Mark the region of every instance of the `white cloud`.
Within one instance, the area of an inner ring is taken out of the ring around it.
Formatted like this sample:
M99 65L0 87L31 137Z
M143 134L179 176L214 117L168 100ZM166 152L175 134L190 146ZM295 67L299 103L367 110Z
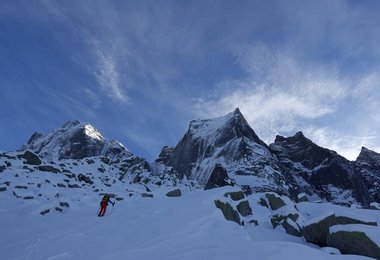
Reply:
M98 83L104 92L112 99L116 101L127 102L129 99L125 93L123 83L125 84L125 82L121 82L119 71L119 66L113 54L105 49L98 44L96 44L93 51L96 62L93 72L96 78Z
M326 147L332 150L337 151L341 155L345 157L350 160L355 160L360 152L361 148L364 147L378 151L380 147L374 146L377 136L358 136L350 135L344 132L334 129L326 127L306 127L303 132L310 139L319 146Z
M235 107L239 107L253 127L265 141L271 142L277 133L287 133L295 131L300 125L300 120L313 120L334 112L339 104L347 95L347 85L345 80L321 66L310 68L286 51L271 51L263 45L258 46L241 51L237 55L237 61L247 72L246 80L239 81L228 81L221 83L220 87L224 92L218 99L198 104L198 108L204 116L215 116L232 111Z

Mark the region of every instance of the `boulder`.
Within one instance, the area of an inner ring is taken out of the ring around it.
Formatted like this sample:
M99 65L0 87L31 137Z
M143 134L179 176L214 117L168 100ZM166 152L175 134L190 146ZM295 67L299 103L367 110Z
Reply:
M144 198L153 198L153 194L143 193L140 195Z
M236 192L229 192L224 194L225 197L230 197L233 201L237 201L241 200L245 198L245 195L243 191L238 191Z
M68 202L61 202L59 203L60 207L64 207L69 208L70 206Z
M323 247L327 246L327 242L326 239L328 235L329 231L329 228L334 225L335 225L335 215L333 212L328 215L315 222L308 225L304 226L303 230L303 234L306 241L312 243L316 244L322 247Z
M243 201L241 202L237 205L237 209L241 216L245 217L251 215L252 215L252 210L250 206L248 201Z
M81 188L79 185L75 184L68 184L68 187L71 188Z
M272 210L276 210L286 205L286 204L282 198L278 195L274 193L266 193L265 196L267 199L269 203L269 205Z
M219 200L215 200L214 202L217 208L219 208L222 212L226 220L233 221L240 225L241 225L239 214L228 202L223 202Z
M282 224L282 225L286 232L288 234L299 237L302 237L302 230L300 226L294 221L290 218L287 218Z
M376 202L372 202L371 204L370 202L370 209L376 210L380 210L380 204Z
M4 170L8 167L4 165L1 165L0 168L0 173L4 171L6 171Z
M47 209L41 212L39 213L42 215L44 215L50 212L50 209Z
M176 189L167 193L166 194L167 197L179 197L183 194L181 194L181 190L180 189Z
M21 158L25 159L25 163L27 164L34 165L40 165L42 162L38 156L34 153L30 151L25 151L22 155L18 155L19 158Z
M5 187L0 187L0 192L3 192L7 190L7 188Z
M307 202L309 201L305 193L301 193L297 195L297 200L298 204L300 202Z
M47 172L58 173L60 172L60 170L52 166L48 165L43 165L41 166L40 166L37 168L41 171Z
M82 181L91 185L93 184L93 182L89 176L85 176L84 174L78 174L77 179L82 182Z
M361 216L351 215L353 214L347 214L343 216L341 215L336 215L332 212L327 216L321 219L320 221L304 226L303 231L304 236L306 241L322 246L327 246L327 237L329 233L329 228L336 225L346 225L359 224L367 226L377 226L376 219L368 217L365 218Z
M335 221L336 225L340 225L355 224L360 224L373 226L377 226L377 222L376 219L369 218L365 219L354 218L356 217L354 216L347 215L345 216L340 216L336 215L335 217Z
M329 246L338 248L343 254L354 254L366 256L371 257L376 259L380 259L380 248L378 244L373 239L373 237L380 237L380 231L376 228L369 229L368 226L360 225L338 225L331 228L327 238L327 243Z

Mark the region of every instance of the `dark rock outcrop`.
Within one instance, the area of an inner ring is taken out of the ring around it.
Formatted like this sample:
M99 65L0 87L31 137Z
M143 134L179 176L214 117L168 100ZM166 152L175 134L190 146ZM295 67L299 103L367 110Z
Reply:
M380 247L363 231L340 231L336 232L329 232L327 239L327 244L332 247L338 248L343 254L353 254L366 256L371 257L376 259L380 259Z
M216 164L210 176L204 189L206 190L214 188L216 188L229 185L229 181L228 183L229 178L226 169L220 164Z
M365 197L367 200L366 206L372 202L380 202L380 154L370 150L362 146L362 149L359 155L354 164L355 168L355 176L359 179L363 181L362 187L358 187L358 195L366 195Z
M340 203L339 198L334 191L338 189L342 191L350 191L352 197L368 207L369 199L367 195L367 188L362 179L356 176L353 163L338 154L334 151L320 147L304 136L302 132L298 132L296 135L286 138L281 136L277 136L274 143L269 146L272 152L278 156L284 175L288 176L292 174L298 184L299 192L303 192L311 194L316 193L321 197L333 202ZM350 203L347 200L347 205Z
M42 162L40 158L34 153L30 151L26 151L22 154L17 156L20 158L21 158L25 159L25 163L31 165L40 165Z
M181 195L182 194L180 189L176 189L167 193L166 194L167 197L180 197Z
M216 207L220 209L222 211L223 215L227 220L235 222L240 225L241 225L240 217L238 211L237 211L232 207L230 203L226 202L223 202L219 200L215 200L214 202Z
M50 165L42 165L37 168L41 171L48 172L57 173L61 172L60 170Z

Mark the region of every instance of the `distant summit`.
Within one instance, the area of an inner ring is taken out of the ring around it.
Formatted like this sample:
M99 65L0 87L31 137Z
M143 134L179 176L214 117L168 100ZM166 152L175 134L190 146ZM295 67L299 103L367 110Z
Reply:
M22 146L21 150L30 150L37 154L42 158L50 160L73 159L82 159L88 157L103 155L113 157L122 155L127 156L132 154L120 143L113 140L109 141L104 138L98 130L88 123L82 123L76 120L66 122L62 127L61 127L54 130L46 135L35 133L31 136L27 143Z

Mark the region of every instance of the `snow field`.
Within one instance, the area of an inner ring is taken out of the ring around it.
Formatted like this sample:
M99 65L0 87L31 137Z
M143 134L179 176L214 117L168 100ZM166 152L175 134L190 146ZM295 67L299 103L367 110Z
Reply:
M2 232L0 239L0 259L135 259L143 260L154 259L183 260L212 259L288 259L369 259L364 257L343 255L331 255L315 246L305 243L303 239L288 235L280 228L273 229L267 221L266 214L270 214L266 208L255 203L255 196L249 199L255 218L259 220L260 226L240 226L235 223L226 221L221 212L214 204L214 199L221 198L225 192L231 191L231 187L206 191L200 191L188 193L179 198L168 198L161 196L150 198L133 197L117 202L112 212L112 205L108 207L106 216L102 218L97 217L99 206L99 198L92 196L87 196L78 201L69 201L70 209L63 213L54 213L43 216L36 214L35 207L39 205L40 201L22 201L17 203L9 196L2 196L0 207L1 218L0 225Z

